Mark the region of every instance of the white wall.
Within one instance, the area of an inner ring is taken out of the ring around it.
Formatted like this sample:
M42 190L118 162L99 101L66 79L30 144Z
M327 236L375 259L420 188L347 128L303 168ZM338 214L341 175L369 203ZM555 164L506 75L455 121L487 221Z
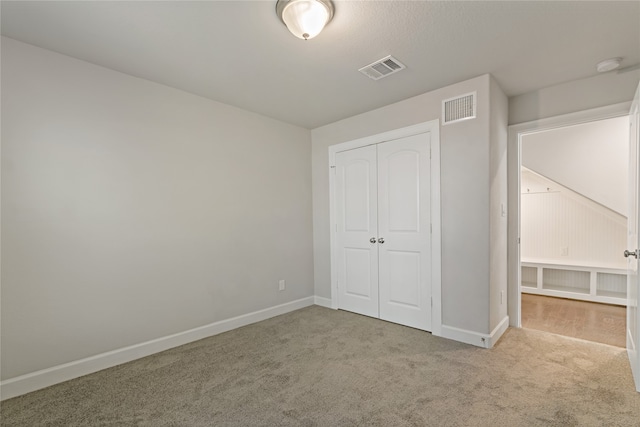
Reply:
M491 185L490 157L496 158L495 177L501 176L500 153L490 153L489 105L490 95L490 76L485 75L421 95L372 111L312 130L312 150L315 294L321 297L330 298L329 193L329 177L328 146L440 118L442 100L476 91L478 98L477 119L440 127L441 148L442 270L442 295L443 325L486 334L490 331L490 232L490 197ZM501 109L506 113L506 106L503 99Z
M612 105L624 102L631 101L640 80L640 69L619 70L597 75L593 77L572 81L515 96L509 98L509 125L521 123Z
M625 269L628 263L622 254L626 247L626 239L627 219L621 215L606 208L552 181L533 173L527 169L523 169L521 181L522 190L521 201L521 257L523 261Z
M313 295L312 230L310 156L310 131L8 39L2 38L2 376L3 380ZM278 278L287 280L287 290L278 293Z
M626 216L628 199L629 119L625 116L590 122L523 135L521 150L522 165L619 213Z

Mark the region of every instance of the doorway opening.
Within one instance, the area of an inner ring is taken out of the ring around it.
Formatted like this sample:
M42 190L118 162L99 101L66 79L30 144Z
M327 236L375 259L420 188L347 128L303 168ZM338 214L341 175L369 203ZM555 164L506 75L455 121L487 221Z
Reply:
M626 247L628 196L628 116L621 116L526 134L521 137L520 204L520 249L522 326L621 347L626 347L625 327L626 321L626 260L622 255Z
M628 111L630 102L607 107L513 126L509 128L509 183L510 211L509 236L509 315L512 326L530 328L623 347L626 342L627 265L623 253L626 246L628 180L627 175L629 130Z

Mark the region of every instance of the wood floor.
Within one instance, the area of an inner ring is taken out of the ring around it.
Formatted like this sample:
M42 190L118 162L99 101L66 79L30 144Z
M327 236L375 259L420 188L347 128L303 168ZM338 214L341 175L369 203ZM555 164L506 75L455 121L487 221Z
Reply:
M535 295L522 293L522 326L524 327L611 345L626 348L626 307Z

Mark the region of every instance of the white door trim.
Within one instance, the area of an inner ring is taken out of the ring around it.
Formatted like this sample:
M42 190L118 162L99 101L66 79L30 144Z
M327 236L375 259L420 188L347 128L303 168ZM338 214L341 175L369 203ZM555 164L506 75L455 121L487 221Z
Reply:
M520 190L521 146L521 136L531 133L616 117L628 116L631 102L626 102L612 105L533 121L509 126L508 133L507 165L508 171L508 212L515 213L508 216L508 314L511 327L521 327L521 303L520 274L521 270L519 237L520 229Z
M338 309L337 263L335 259L337 252L335 235L336 231L335 200L335 159L336 153L343 151L380 143L427 132L431 133L431 220L432 224L431 247L431 260L432 268L431 272L432 296L432 334L441 336L442 324L441 276L441 238L440 195L440 152L439 119L427 122L382 133L330 146L329 151L329 164L330 224L330 245L331 255L330 259L331 277L331 308Z
M640 113L640 84L635 93L629 113L630 124L629 133L629 205L626 250L635 250L637 256L637 251L640 246L638 239L638 232L640 227L638 221L638 192L640 185L638 178L640 133L639 129ZM636 389L640 393L640 363L638 347L640 343L639 334L640 323L638 316L638 266L639 259L628 256L627 267L627 303L626 346Z

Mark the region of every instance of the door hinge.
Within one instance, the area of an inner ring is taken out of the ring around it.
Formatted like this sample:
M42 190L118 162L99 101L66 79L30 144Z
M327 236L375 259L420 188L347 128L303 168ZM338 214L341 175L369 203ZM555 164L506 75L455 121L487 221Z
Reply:
M517 244L520 244L521 240L519 236L517 239Z
M432 224L430 224L430 232L432 235L433 229Z

